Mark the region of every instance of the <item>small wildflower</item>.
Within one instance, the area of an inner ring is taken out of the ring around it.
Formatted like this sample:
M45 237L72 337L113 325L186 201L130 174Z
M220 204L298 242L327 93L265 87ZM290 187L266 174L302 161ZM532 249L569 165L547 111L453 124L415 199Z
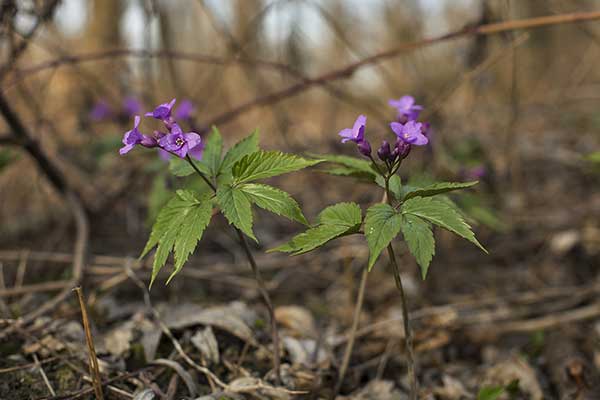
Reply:
M132 96L127 96L124 100L122 105L123 113L129 117L137 115L141 112L142 107L140 103L136 98Z
M419 146L426 145L429 141L427 137L423 133L423 123L418 122L414 121L408 121L405 125L397 122L393 122L389 125L398 138L407 143Z
M398 138L394 149L392 153L394 160L397 156L398 157L402 160L408 156L411 150L411 144L404 141Z
M194 132L184 133L182 129L175 123L173 123L170 133L160 138L158 141L160 147L165 150L176 155L181 158L185 158L188 153L196 158L202 155L202 143L200 135ZM200 150L195 148L200 147Z
M146 136L141 133L138 128L140 123L140 116L135 116L133 129L125 133L122 142L124 145L119 151L120 154L123 155L127 153L133 149L135 145L139 144L145 147L155 147L158 145L156 139Z
M89 115L91 120L97 121L101 121L109 118L112 116L113 112L110 105L104 100L98 100L94 105Z
M158 106L151 112L146 113L145 116L153 117L153 118L161 120L165 123L171 119L171 115L172 109L177 99L172 99L171 102L161 104Z
M360 153L366 157L368 157L370 158L372 150L371 147L370 143L366 140L362 140L364 141L359 142L357 146L358 149Z
M195 108L193 104L190 100L183 100L179 105L175 111L175 119L179 119L184 120L190 119L195 111Z
M352 128L348 128L344 129L337 134L342 137L341 143L345 143L349 141L352 141L358 144L364 140L364 136L366 121L367 117L363 115L359 115L356 120Z
M415 104L415 100L414 97L408 95L396 100L394 99L389 100L388 103L390 106L396 108L398 113L398 117L408 121L417 119L420 113L424 108L420 105ZM399 122L405 122L404 120Z
M393 161L391 160L390 160L392 152L391 153L391 148L389 142L386 141L388 140L383 140L382 144L378 150L377 149L377 154L380 159L385 162L388 161Z

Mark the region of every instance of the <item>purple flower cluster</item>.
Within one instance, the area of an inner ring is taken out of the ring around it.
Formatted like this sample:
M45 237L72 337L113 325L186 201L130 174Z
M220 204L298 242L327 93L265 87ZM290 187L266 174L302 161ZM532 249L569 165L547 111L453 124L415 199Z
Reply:
M153 148L157 147L161 150L161 154L173 154L181 158L185 158L188 155L196 159L201 159L204 148L204 144L201 139L200 135L194 132L184 132L172 115L172 109L177 99L173 99L171 102L161 104L152 111L145 114L145 116L152 117L163 122L167 132L163 132L155 130L152 136L148 136L141 133L138 128L140 121L140 117L136 115L133 129L125 133L122 141L124 145L119 151L121 155L128 153L137 145L149 148ZM190 102L189 109L185 113L181 113L184 117L191 114L193 107ZM184 103L178 108L181 109Z
M399 159L401 160L407 157L413 145L418 146L422 146L429 143L428 134L430 124L425 122L416 122L424 106L416 104L415 99L411 96L404 96L399 99L389 101L389 105L397 109L397 121L391 122L390 127L396 136L396 141L393 149L389 142L384 140L381 146L377 151L378 157L387 164L392 165ZM371 145L365 137L366 116L359 115L352 128L344 129L338 133L342 138L342 144L351 141L357 144L358 151L366 157L371 158Z

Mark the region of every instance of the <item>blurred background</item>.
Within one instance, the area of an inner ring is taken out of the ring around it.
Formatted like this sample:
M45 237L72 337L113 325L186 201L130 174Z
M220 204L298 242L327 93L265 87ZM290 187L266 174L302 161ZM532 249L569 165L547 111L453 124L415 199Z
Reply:
M99 338L130 316L116 315L110 304L141 304L142 293L123 273L123 265L140 254L155 215L177 187L196 183L173 178L165 161L153 150L136 149L123 158L118 153L122 136L133 125L133 116L150 111L158 104L177 98L176 111L186 127L204 135L216 123L228 147L258 127L262 148L301 153L329 153L359 156L352 145L341 145L336 132L351 125L358 114L368 115L367 135L374 146L392 134L387 125L396 115L387 100L411 94L426 108L421 118L432 123L432 145L412 152L400 172L405 182L481 180L477 188L455 197L490 256L442 231L435 234L440 244L427 281L421 282L416 264L403 246L398 244L412 306L418 318L416 332L423 386L440 398L450 398L449 378L471 395L484 382L501 385L520 380L523 398L550 398L581 387L562 365L573 356L582 364L583 382L598 376L600 360L600 306L597 302L600 246L600 68L600 24L592 21L482 36L471 35L411 49L345 73L344 67L399 46L477 25L550 15L600 10L600 1L590 0L130 0L3 1L0 7L0 83L3 96L29 133L81 201L89 225L84 280L96 311ZM4 118L0 129L0 318L17 318L49 300L58 288L40 290L34 285L69 279L75 236L71 207L12 136ZM276 305L299 307L309 316L319 337L342 334L350 325L358 275L367 257L366 244L348 237L313 255L289 258L261 253L297 233L301 227L258 211L255 228L261 244L255 249L265 268ZM205 305L240 300L264 312L233 237L225 232L226 221L220 220L209 229L182 276L167 287L155 283L152 300L173 306L187 301ZM358 343L344 394L356 393L386 379L395 382L389 394L402 389L403 354L398 336L399 303L390 273L381 262L369 277L363 326L390 319L397 322ZM382 196L364 184L312 171L291 175L275 181L297 199L311 222L324 206L347 199L367 206ZM342 348L333 346L327 366L309 368L327 387L327 372L338 364ZM54 319L78 320L70 298L54 310ZM148 283L149 267L142 263L136 273ZM159 127L144 119L142 132ZM554 354L558 347L570 349L565 356ZM311 79L334 73L318 84Z

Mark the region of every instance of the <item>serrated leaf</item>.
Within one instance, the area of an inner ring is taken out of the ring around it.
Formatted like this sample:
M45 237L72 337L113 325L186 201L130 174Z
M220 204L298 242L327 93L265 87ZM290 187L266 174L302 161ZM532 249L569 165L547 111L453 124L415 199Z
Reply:
M469 225L465 221L462 215L445 201L440 200L430 197L414 197L404 202L401 208L402 214L408 214L415 215L456 234L468 240L487 253L487 251L477 240Z
M401 229L402 221L402 215L395 210L394 208L387 204L377 204L370 207L367 211L365 219L365 234L370 252L368 266L369 271L373 266L383 249L387 247L391 240L397 236Z
M422 278L425 279L428 271L429 266L435 252L435 242L430 224L424 220L416 216L408 214L403 215L401 230L405 241L411 253L415 258L421 269Z
M276 151L259 151L245 156L233 165L233 176L236 183L238 184L271 177L300 170L307 167L318 164L322 160L310 160L291 154L287 154Z
M268 185L251 183L238 186L239 189L244 192L250 201L260 207L266 210L285 217L308 226L308 222L304 216L297 202L286 192Z
M287 243L278 247L269 250L266 252L272 252L277 251L282 252L293 253L293 255L298 255L303 254L323 245L332 240L344 234L348 231L348 227L340 225L321 225L316 227L311 228L300 234L295 236Z
M407 192L404 197L404 201L414 197L427 197L436 195L456 190L468 188L475 186L479 181L473 181L471 182L444 182L432 184L424 187L413 189Z
M316 154L309 154L310 156L324 161L341 165L356 172L360 172L365 173L369 175L374 179L375 176L379 175L376 170L372 167L372 163L366 160L354 157L342 155Z
M258 242L252 230L253 220L251 207L251 203L245 193L238 188L229 185L225 185L218 188L217 193L217 201L222 211L229 223L233 225L255 241Z
M246 155L259 151L258 143L259 135L257 129L248 136L241 140L228 150L225 156L221 165L220 172L227 173L233 166L235 162L236 162Z
M325 167L319 171L330 175L350 177L371 182L372 182L373 178L372 174L357 170L356 169L344 166L337 166L333 167Z
M221 159L223 148L223 142L222 137L217 127L213 125L212 129L212 133L207 137L206 142L205 148L202 157L202 159L199 163L204 165L208 168L210 177L216 177L220 169L221 163Z
M318 218L319 224L338 225L348 227L356 227L356 225L360 225L362 221L362 212L358 204L351 202L346 202L333 205L326 208L319 214Z
M212 209L211 194L205 193L198 198L197 202L190 210L181 226L174 244L175 269L169 278L167 283L179 272L189 257L195 249L211 219L212 215Z
M323 245L332 240L338 237L359 232L362 221L362 215L360 207L354 203L339 203L328 207L320 213L318 218L320 225L312 228L294 237L287 243L273 249L268 250L268 252L277 251L291 253L295 255L303 254Z
M397 175L393 175L389 181L389 189L393 196L398 200L402 199L402 187L401 178ZM385 189L385 181L383 176L379 175L375 178L375 182L381 187Z
M205 227L209 223L212 210L212 203L208 194L197 197L195 193L188 190L178 190L175 196L161 210L154 225L149 239L140 257L144 256L157 245L157 250L154 257L151 286L160 270L164 266L171 251L175 248L176 268L175 273L179 271L200 239Z

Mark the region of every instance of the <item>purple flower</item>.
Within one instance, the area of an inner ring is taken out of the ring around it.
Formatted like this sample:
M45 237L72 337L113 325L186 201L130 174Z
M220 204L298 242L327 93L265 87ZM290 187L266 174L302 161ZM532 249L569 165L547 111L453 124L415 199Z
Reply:
M164 121L168 121L170 119L171 115L172 108L176 101L176 99L172 99L171 102L161 104L158 106L151 112L146 113L145 116L147 116Z
M358 144L364 141L364 136L366 121L367 117L363 115L359 115L356 120L352 128L348 128L344 129L337 134L342 137L342 143L345 143L349 141L352 141Z
M391 148L389 143L385 140L383 140L382 144L378 150L377 149L377 154L380 159L385 162L386 161L392 161L394 160L390 160L391 154Z
M393 157L394 158L399 157L401 160L406 158L409 154L411 150L411 144L405 142L399 138L398 138L394 149L392 153Z
M95 121L99 121L107 119L112 116L113 112L110 105L104 100L98 100L94 105L89 115L91 119Z
M132 96L129 96L124 99L122 106L123 111L126 115L132 117L130 116L138 115L141 111L142 107L140 103L136 98Z
M408 121L405 125L397 122L393 122L389 125L393 131L399 139L407 143L419 146L426 145L429 141L427 137L423 133L423 124L419 122L413 121Z
M366 140L362 140L364 141L359 142L357 146L358 149L360 153L366 157L368 157L370 158L372 150L371 147L370 143Z
M408 95L396 100L392 99L387 102L392 107L396 108L399 117L404 117L409 120L416 120L423 109L424 108L420 105L415 104L415 100L414 97Z
M181 158L185 158L188 153L195 158L201 157L202 155L203 146L200 135L194 132L184 133L180 127L174 122L169 133L158 140L159 146L165 150L176 155Z
M193 104L190 100L183 100L180 104L175 111L175 118L178 119L186 120L190 118L193 114L195 112L195 108Z
M144 135L139 131L138 127L140 123L140 116L135 116L133 129L125 133L122 142L124 145L119 151L120 154L123 155L127 153L133 149L135 145L139 144L145 147L155 147L158 145L156 139Z

